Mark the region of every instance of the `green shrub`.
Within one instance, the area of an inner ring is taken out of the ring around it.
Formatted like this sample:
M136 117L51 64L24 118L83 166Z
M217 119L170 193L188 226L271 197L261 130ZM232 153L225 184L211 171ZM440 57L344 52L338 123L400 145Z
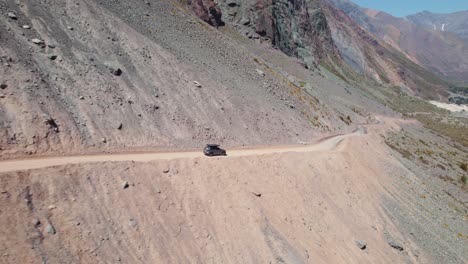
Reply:
M468 178L464 175L460 177L460 181L465 185L466 185L467 179Z
M468 171L468 164L466 163L461 163L460 166L460 168L466 172Z

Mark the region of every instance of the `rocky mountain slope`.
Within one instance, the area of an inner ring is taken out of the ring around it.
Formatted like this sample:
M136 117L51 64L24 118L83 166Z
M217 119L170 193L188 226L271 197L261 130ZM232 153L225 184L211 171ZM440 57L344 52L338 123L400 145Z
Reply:
M384 42L365 30L342 11L335 8L329 5L324 5L324 10L327 16L331 30L334 42L338 47L343 58L355 70L359 73L378 81L380 84L385 85L397 86L409 93L415 94L424 98L441 99L447 96L448 84L433 73L423 68L410 60L398 50Z
M222 10L226 21L233 24L242 33L251 38L258 39L263 38L271 41L272 45L280 49L288 55L300 58L307 68L314 68L321 63L333 64L340 55L333 42L327 22L327 20L321 8L321 1L317 0L305 1L290 1L282 0L273 2L264 0L248 0L244 1L218 0L217 2Z
M394 17L384 12L363 8L347 0L327 0L332 4L343 11L362 27L379 38L403 53L414 62L422 66L431 71L438 73L441 77L457 82L462 83L468 79L468 47L466 41L458 36L449 32L428 30L414 23L407 19Z
M411 21L417 25L425 28L429 30L439 31L446 32L450 32L455 34L467 41L468 41L468 11L462 11L453 13L445 14L438 14L426 11L408 16L405 18Z
M467 263L466 233L467 119L436 107L395 85L412 87L421 97L443 92L439 79L426 79L429 73L352 21L347 14L319 0L300 1L170 0L54 0L26 1L9 0L0 2L0 181L0 263L390 263ZM221 143L227 150L227 157L204 157L200 150L207 143Z
M271 41L271 45L279 49L288 55L298 57L307 68L315 69L317 66L321 66L340 76L345 80L361 82L360 78L355 72L381 84L406 88L410 92L427 98L438 99L447 97L448 84L429 71L425 70L407 58L398 51L384 43L380 43L375 37L363 30L355 23L337 10L323 1L300 1L296 2L284 1L277 1L272 3L264 1L221 1L216 1L224 15L224 20L238 30L241 34L261 42L267 42Z
M228 145L261 144L268 142L281 144L304 141L315 134L334 133L338 129L346 129L348 121L343 121L343 117L361 118L348 108L332 107L324 103L327 99L318 98L299 87L298 81L291 82L288 74L275 74L258 58L210 26L191 16L186 6L176 1L134 2L124 3L109 1L56 2L51 0L41 3L27 2L20 4L10 1L0 3L1 68L0 145L2 156L42 153L76 153L83 151L119 150L175 147L180 148L199 147L202 142L217 142ZM196 9L203 15L210 10L203 2ZM310 39L309 45L321 42L317 39ZM10 11L15 17L8 16Z

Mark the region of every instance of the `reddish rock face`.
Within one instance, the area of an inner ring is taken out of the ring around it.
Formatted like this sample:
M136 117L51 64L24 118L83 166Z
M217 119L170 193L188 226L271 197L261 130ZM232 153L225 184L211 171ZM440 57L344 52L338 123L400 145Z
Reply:
M222 20L222 13L218 6L212 1L214 0L192 0L191 5L192 9L197 16L206 22L213 26L221 26L225 24Z

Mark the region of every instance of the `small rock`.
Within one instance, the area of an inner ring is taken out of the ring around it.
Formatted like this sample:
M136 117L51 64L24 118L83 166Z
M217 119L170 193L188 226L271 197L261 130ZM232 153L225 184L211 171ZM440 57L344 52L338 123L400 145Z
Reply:
M243 17L240 21L239 23L243 25L249 25L250 23L250 19L247 17Z
M253 192L251 193L258 197L261 197L263 195L261 193L257 193Z
M52 224L49 223L45 228L44 232L48 233L49 234L54 235L56 234L56 230L55 229L52 225Z
M367 245L368 244L364 241L360 240L356 240L355 243L358 247L358 248L362 250L366 249Z
M130 226L134 228L138 228L138 224L136 220L134 219L130 219L129 222Z
M39 227L41 224L40 220L38 219L34 219L32 222L32 223L34 227L35 228Z
M74 30L74 28L70 26L67 26L67 29L70 30Z
M194 80L194 85L199 88L203 87L202 86L199 82L195 81Z
M117 127L118 130L122 130L123 126L123 125L121 122Z
M49 208L47 209L51 210L56 209L56 206L55 205L51 205L47 207Z
M112 73L116 76L121 76L123 72L122 71L120 68L116 68L118 69L112 71Z
M85 99L84 96L80 96L79 98L80 100L84 100Z
M107 142L106 138L102 138L101 141L103 143L107 143Z
M399 251L403 251L404 249L401 245L396 242L392 240L393 241L388 241L388 244L393 248Z
M293 105L289 105L290 108L293 109L296 107Z
M44 124L45 123L50 126L49 127L54 129L57 133L59 130L58 125L56 121L51 117L47 114L44 114L43 116L44 120Z
M7 84L3 83L0 84L0 89L5 89L9 86Z
M48 55L47 57L51 60L56 60L57 59L57 55Z
M167 174L167 172L168 174L170 170L169 169L165 169L164 171L163 169L163 173Z
M258 69L256 69L256 71L260 76L264 77L265 75L266 74L262 71Z
M25 29L29 29L32 28L28 25L23 25L22 28Z
M128 181L125 181L123 184L123 189L125 189L129 188L130 185L129 185Z
M53 44L48 44L48 47L52 49L54 49L56 46Z
M36 38L35 38L31 40L34 44L40 45L44 44L44 41Z
M12 12L8 12L8 14L7 14L9 18L14 19L12 20L17 20L17 18L16 14Z

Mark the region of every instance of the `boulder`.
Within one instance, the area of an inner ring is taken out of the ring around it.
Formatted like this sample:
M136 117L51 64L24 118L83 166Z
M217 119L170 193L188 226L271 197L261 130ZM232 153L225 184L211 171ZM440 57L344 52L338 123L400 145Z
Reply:
M194 80L194 84L197 88L201 88L202 86L199 82L195 81Z
M125 181L122 186L123 189L125 189L129 188L130 185L129 185L128 181Z
M46 227L45 226L44 232L49 234L54 235L56 234L56 231L54 227L50 222Z
M10 19L17 20L17 17L15 13L13 12L8 12L7 14Z
M243 17L240 21L239 23L242 25L249 25L250 23L250 19L247 17Z
M34 227L35 228L39 227L41 224L40 220L38 219L33 219L32 223Z
M400 245L400 244L393 240L389 240L391 241L388 241L388 244L393 248L399 251L403 251L404 250L403 246Z
M122 71L120 68L116 68L118 69L112 70L112 74L116 76L121 76L123 72Z
M356 240L355 243L359 249L363 250L366 249L367 245L366 241L360 240Z
M216 27L225 25L224 24L222 20L222 14L221 10L216 4L213 0L192 0L191 5L192 9L197 16L204 21L211 25Z
M230 7L234 7L238 6L237 0L226 0L226 5Z
M256 69L256 71L259 75L263 77L264 75L265 77L265 73L262 71L258 69Z
M35 38L31 40L34 44L40 45L44 44L44 41L36 38Z
M54 129L54 131L59 132L59 128L58 125L54 119L47 114L45 114L43 115L44 121L50 128Z

